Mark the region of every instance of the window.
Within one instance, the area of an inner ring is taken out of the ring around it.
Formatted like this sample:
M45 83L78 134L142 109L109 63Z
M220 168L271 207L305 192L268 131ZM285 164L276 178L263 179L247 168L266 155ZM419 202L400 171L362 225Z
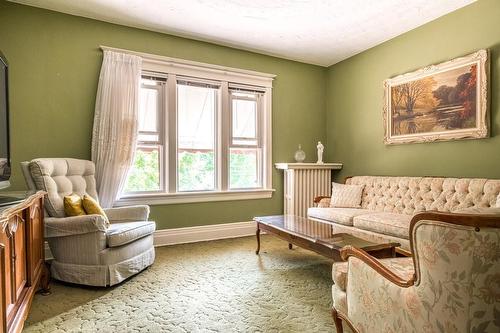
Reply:
M218 72L212 69L177 66L162 66L159 61L149 62L144 61L139 100L139 131L135 157L118 204L139 203L145 196L148 203L160 203L220 200L271 197L271 160L270 111L271 103L270 76L263 79L263 86L257 85L259 78L244 79L244 73L237 73L232 76L228 70Z
M139 93L139 130L137 142L137 147L133 164L126 181L125 192L130 193L159 192L164 190L163 179L161 169L164 164L163 160L164 156L163 152L164 148L161 122L162 120L162 112L164 99L165 79L143 76Z
M262 186L261 176L262 172L262 153L261 140L259 137L259 109L261 93L237 90L230 90L231 110L231 139L229 152L230 156L230 189L258 188Z
M216 140L215 130L217 126L215 122L218 104L217 98L219 87L215 85L208 85L201 83L186 81L177 81L177 106L178 128L177 145L178 157L177 169L178 189L179 192L188 191L201 191L214 190L216 186L215 154Z

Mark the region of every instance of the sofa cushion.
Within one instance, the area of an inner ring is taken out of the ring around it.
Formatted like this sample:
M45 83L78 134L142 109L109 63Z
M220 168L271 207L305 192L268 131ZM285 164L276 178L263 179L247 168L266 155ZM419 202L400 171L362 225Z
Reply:
M406 239L409 239L409 227L412 216L403 214L383 212L374 212L372 213L360 215L353 218L353 226L362 229L382 234L389 235Z
M361 199L363 191L364 185L352 185L340 184L333 182L332 185L332 191L330 203L330 207L343 208L361 208Z
M397 257L399 258L379 259L382 264L400 277L404 279L409 280L413 276L415 271L412 257ZM335 284L341 291L346 291L347 284L348 262L334 262L332 269L332 277Z
M156 227L155 222L149 221L143 221L141 222L134 222L118 223L114 223L110 225L106 232L107 243L108 247L116 247L124 245L132 242L138 239L151 234L154 232Z
M353 225L353 217L363 214L371 213L372 211L356 208L323 208L313 207L308 209L308 217L310 217L328 221L340 224L351 226Z

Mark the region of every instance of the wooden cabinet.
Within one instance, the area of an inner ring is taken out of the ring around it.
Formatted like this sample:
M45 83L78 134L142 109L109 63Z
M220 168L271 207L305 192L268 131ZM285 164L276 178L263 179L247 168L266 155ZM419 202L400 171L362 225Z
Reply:
M0 333L21 332L24 322L28 314L34 294L37 290L41 289L48 292L49 273L45 265L44 252L43 219L44 215L43 204L44 192L36 192L21 203L0 210Z

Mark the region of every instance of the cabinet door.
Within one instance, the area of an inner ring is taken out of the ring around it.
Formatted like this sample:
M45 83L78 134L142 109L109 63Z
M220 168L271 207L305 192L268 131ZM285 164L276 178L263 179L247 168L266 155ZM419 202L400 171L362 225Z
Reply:
M27 239L28 249L28 279L30 286L35 284L41 272L44 262L44 252L43 219L42 199L38 199L26 212L26 225L28 229Z
M5 247L1 241L0 244L0 333L6 332L7 328L7 323L6 300L7 295L6 294L6 283L5 260ZM1 233L0 236L1 238Z
M15 273L14 271L15 279L14 277L15 285L15 293L16 301L20 299L25 288L27 283L26 255L26 224L21 216L17 215L12 218L18 218L18 226L17 230L12 238L14 242L14 254L15 262L14 267Z
M5 304L3 305L5 309L5 315L7 318L7 322L11 317L11 313L14 307L15 299L13 291L13 273L12 256L13 252L12 243L12 239L8 237L6 233L0 232L0 243L4 245L3 258L4 270L5 274L4 278L4 294L2 298L5 300Z

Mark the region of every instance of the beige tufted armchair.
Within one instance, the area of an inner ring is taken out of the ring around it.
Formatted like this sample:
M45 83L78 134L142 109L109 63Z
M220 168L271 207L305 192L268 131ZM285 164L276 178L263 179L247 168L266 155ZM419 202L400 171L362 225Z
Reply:
M45 222L45 235L54 258L51 265L51 275L56 279L73 283L96 286L107 286L114 285L143 270L154 262L155 252L153 245L153 233L156 227L155 221L148 221L149 207L145 205L105 209L110 224L100 215L89 215L70 217L65 217L63 200L64 196L75 193L81 196L88 194L98 201L98 195L96 191L95 170L94 162L67 158L42 158L20 163L29 190L42 190L48 192L45 204L46 215Z
M410 245L414 257L377 260L361 250L350 247L342 249L342 256L349 261L334 263L333 272L334 285L332 289L334 302L333 315L339 333L347 326L348 330L361 333L414 332L500 332L500 208L471 208L458 213L425 212L413 216L410 227Z

